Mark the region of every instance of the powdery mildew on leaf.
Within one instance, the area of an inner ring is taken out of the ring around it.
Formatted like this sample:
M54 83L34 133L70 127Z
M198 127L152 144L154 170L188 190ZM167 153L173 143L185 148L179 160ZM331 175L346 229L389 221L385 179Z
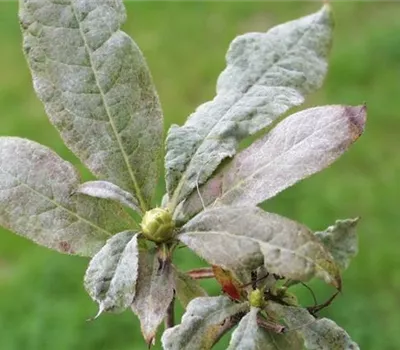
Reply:
M162 145L162 113L149 71L141 52L128 35L121 31L120 27L125 20L125 11L121 0L65 0L56 2L47 0L21 0L19 14L24 38L23 47L32 72L33 82L36 92L43 103L52 123L56 126L66 144L96 176L114 183L122 188L135 194L143 210L147 207L153 194L158 178L158 161Z
M320 242L308 228L296 222L275 214L265 212L261 209L256 207L220 207L207 210L199 214L184 226L181 233L178 237L181 241L211 264L220 266L229 270L237 271L246 270L253 270L263 264L269 273L273 273L296 280L306 281L315 276L323 279L339 288L341 284L340 274L332 261L332 258Z
M140 321L142 333L147 343L150 344L154 343L157 330L166 315L167 310L174 296L175 281L174 280L174 272L172 266L169 262L162 263L152 251L142 250L139 255L139 272L136 293L132 306L132 310L138 317Z
M123 311L131 305L135 294L138 271L138 246L137 235L131 231L125 231L116 235L109 239L104 247L93 257L85 274L84 285L89 294L99 305L99 314L104 311L119 312Z
M354 218L356 219L337 220L334 225L330 226L325 230L314 234L322 241L324 245L330 252L339 268L343 270L347 269L353 257L355 257L358 251L358 239L356 230L356 226L360 218Z
M140 213L141 211L138 201L129 192L125 191L116 185L107 181L89 181L84 183L79 186L76 192L79 193L98 198L108 199L116 201Z
M257 317L259 309L253 307L248 314L243 317L235 331L233 333L227 350L297 350L302 349L302 340L298 337L296 333L278 334L266 331L258 326Z
M207 296L206 291L199 285L198 281L194 280L188 275L182 272L175 268L174 270L175 284L175 288L176 296L184 308L186 308L190 301L198 297L203 297Z
M324 6L319 12L275 27L265 33L250 33L237 37L231 44L226 57L227 67L218 78L216 98L202 105L190 116L183 127L172 126L167 137L167 150L165 163L167 188L174 207L192 192L196 185L197 179L200 184L205 182L224 158L233 156L236 152L238 142L264 128L290 108L301 104L304 100L304 96L318 89L321 85L327 69L326 59L330 48L333 23L328 6Z
M224 320L241 312L247 311L250 306L246 303L236 303L232 301L227 297L223 296L217 297L202 297L194 299L189 303L185 313L182 318L181 324L166 330L162 337L162 345L165 350L203 350L210 349L215 341L215 337Z
M311 350L359 350L359 346L352 340L347 332L336 324L335 322L327 318L315 319L306 309L298 307L293 307L285 306L273 303L270 303L268 307L281 316L290 328L298 328L298 332L303 336L306 349Z
M128 229L135 225L134 221L126 214L120 206L113 202L80 195L72 195L78 187L80 180L78 173L71 164L63 160L51 150L35 142L15 137L0 137L0 225L5 227L39 244L63 253L92 256L104 245L106 240L115 233Z
M202 199L207 205L215 201L214 205L256 205L270 198L299 181L327 167L345 152L358 138L363 133L366 120L366 106L355 106L357 107L333 105L329 106L311 108L291 115L278 124L274 129L240 153L201 188ZM183 211L190 216L201 210L202 206L197 193L194 193L188 200L184 207Z

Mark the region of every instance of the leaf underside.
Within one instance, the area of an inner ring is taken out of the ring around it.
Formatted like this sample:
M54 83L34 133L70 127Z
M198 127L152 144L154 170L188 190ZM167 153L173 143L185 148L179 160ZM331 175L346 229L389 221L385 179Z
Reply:
M285 306L274 303L270 303L268 307L274 312L278 314L282 317L289 328L296 328L303 338L306 349L311 350L359 350L359 346L352 340L347 332L336 324L335 322L327 318L315 319L306 309L298 307L293 307Z
M181 233L178 237L181 241L211 264L220 266L226 269L234 271L251 271L264 264L267 271L296 280L306 281L315 276L323 279L339 288L341 284L339 271L335 266L330 255L325 249L321 243L308 228L293 221L275 214L265 212L259 208L227 207L219 207L204 211L183 226Z
M162 337L162 345L165 350L202 350L211 349L219 329L224 320L241 312L247 311L249 307L247 303L238 304L232 301L227 297L223 296L217 297L202 297L194 299L189 303L185 313L182 318L181 324L166 330Z
M20 21L23 34L23 46L32 74L35 91L43 103L51 121L60 133L65 143L96 176L116 184L125 190L135 194L143 210L147 209L158 179L158 161L162 146L162 114L159 101L146 63L139 49L129 36L119 29L126 18L122 0L65 0L56 2L48 0L20 0Z
M177 204L191 193L198 183L203 184L215 170L224 158L231 157L235 154L240 141L266 127L290 108L302 104L305 96L320 87L327 70L326 59L330 48L333 23L328 6L324 6L318 13L274 27L266 33L250 33L237 37L231 44L226 57L227 67L218 78L216 98L200 106L188 119L183 127L172 126L168 133L166 145L167 149L165 164L167 189L172 201L171 205L173 210Z
M363 132L366 119L366 106L347 106L334 105L307 109L289 116L263 137L241 152L229 163L221 168L213 178L200 188L201 200L195 191L184 204L181 215L188 217L192 216L202 209L202 202L206 205L238 205L250 206L259 204L301 180L327 167L345 152L358 138Z
M138 239L134 232L130 231L124 231L114 236L108 240L106 244L91 260L85 275L84 285L92 299L99 303L99 314L104 311L121 312L128 308L132 303L135 294L138 271Z
M72 195L80 184L80 178L74 167L49 149L35 142L15 137L0 137L0 225L5 227L39 244L63 253L92 256L104 245L106 240L114 234L126 230L135 225L134 221L125 213L121 206L113 202L76 194Z
M173 266L168 261L163 263L158 258L154 252L146 250L142 250L139 254L139 270L135 296L132 306L132 310L138 317L140 321L142 333L148 345L154 343L157 330L166 315L167 310L174 296L174 291L175 287Z

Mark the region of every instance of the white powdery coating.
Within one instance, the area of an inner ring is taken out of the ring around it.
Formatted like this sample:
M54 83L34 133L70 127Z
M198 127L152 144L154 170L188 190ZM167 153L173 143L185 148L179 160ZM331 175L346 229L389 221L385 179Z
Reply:
M43 103L52 123L56 126L66 144L96 176L114 183L122 188L135 194L143 207L148 204L153 194L158 178L158 161L162 145L162 111L147 66L141 52L131 38L119 29L126 18L122 0L64 0L56 3L49 1L26 0L20 2L20 20L24 36L23 47L32 72L33 81L36 92Z

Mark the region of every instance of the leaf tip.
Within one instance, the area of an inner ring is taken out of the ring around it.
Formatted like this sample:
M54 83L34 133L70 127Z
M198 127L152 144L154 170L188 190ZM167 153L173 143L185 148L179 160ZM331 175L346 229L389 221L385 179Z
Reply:
M96 315L95 316L88 319L87 318L87 322L91 322L97 319L105 310L105 308L103 304L100 304L99 309Z
M362 134L364 132L367 116L367 108L365 102L363 105L355 106L351 106L345 107L345 113L349 120L350 124L350 129L353 141L357 140Z

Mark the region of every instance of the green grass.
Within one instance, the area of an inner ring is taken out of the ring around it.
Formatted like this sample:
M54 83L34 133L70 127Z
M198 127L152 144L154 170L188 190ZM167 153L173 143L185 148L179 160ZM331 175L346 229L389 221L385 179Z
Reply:
M362 216L359 228L360 253L344 276L344 292L326 313L347 330L363 349L400 349L400 298L400 255L398 251L400 235L399 194L400 155L398 144L400 125L400 8L396 3L374 2L333 2L337 24L329 74L322 90L308 99L307 105L333 104L337 103L358 104L366 101L368 106L368 121L365 135L333 166L277 196L265 205L267 209L300 221L317 230L325 228L337 218ZM121 315L104 315L94 322L85 321L97 312L96 307L81 286L87 260L76 257L63 256L33 244L2 229L0 233L0 346L1 350L145 349L137 320L129 311ZM311 2L132 2L128 3L129 20L125 28L135 39L148 59L165 111L166 128L172 123L182 123L197 105L213 97L216 78L224 66L224 56L229 43L236 35L248 31L265 30L274 24L301 16L317 9L319 4ZM77 165L87 180L90 176L62 143L56 132L47 120L41 104L34 95L28 70L21 51L21 39L18 26L16 2L0 2L0 134L27 137L54 148L60 155ZM199 261L186 252L177 257L184 269L197 265ZM329 288L314 282L314 287L321 301L333 291ZM213 292L217 293L216 285L212 285ZM306 293L298 291L305 299ZM160 182L159 197L163 186Z

